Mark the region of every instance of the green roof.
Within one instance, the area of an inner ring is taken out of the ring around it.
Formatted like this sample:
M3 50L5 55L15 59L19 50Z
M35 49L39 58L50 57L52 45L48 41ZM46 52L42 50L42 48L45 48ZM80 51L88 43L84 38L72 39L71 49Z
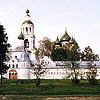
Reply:
M65 41L69 41L71 38L66 31L65 34L61 37L60 41L62 42Z
M58 37L57 38L55 42L55 45L60 45L61 47L61 43Z

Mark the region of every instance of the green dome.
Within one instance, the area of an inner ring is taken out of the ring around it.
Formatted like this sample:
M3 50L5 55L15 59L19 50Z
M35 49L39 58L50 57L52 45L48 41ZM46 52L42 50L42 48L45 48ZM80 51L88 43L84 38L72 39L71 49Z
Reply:
M66 31L65 34L61 37L60 41L62 42L65 41L69 41L71 38Z

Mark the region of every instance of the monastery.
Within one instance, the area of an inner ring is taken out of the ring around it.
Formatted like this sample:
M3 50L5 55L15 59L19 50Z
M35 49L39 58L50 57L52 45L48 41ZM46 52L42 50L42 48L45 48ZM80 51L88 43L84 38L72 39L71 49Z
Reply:
M28 9L26 12L25 20L22 23L20 29L20 33L18 37L18 39L20 46L18 46L14 49L11 52L11 58L9 62L7 62L7 63L9 67L9 68L7 72L8 73L3 76L9 79L15 80L18 79L35 79L34 72L33 74L33 69L30 63L31 62L33 62L33 64L37 63L35 55L36 45L35 46L36 39L34 30L34 26L35 26L33 22L31 21L31 17ZM65 65L69 66L70 64L70 62L62 62L60 61L56 62L58 61L53 62L50 58L46 57L42 58L49 63L48 64L46 73L43 73L45 74L41 76L41 78L46 79L65 79L70 72L70 70L65 68ZM85 73L87 70L88 69L84 67L86 64L86 62L81 62L80 67L80 71L81 73ZM63 35L62 40L63 44L65 41L69 41L70 39L71 38L66 35L68 34L64 34L64 37ZM97 67L98 67L98 74L97 78L100 78L100 70L99 66L100 64L99 62L95 62ZM59 41L57 38L56 44L58 45L58 41Z

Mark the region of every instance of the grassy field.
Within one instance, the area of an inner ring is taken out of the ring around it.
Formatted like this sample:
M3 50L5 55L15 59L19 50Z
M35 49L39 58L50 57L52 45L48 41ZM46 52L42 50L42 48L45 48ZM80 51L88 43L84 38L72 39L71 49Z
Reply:
M42 80L41 86L39 87L35 87L34 80L23 80L17 81L9 80L8 79L7 84L5 84L1 87L0 88L0 94L3 95L1 94L10 95L45 95L43 96L52 95L100 95L100 86L99 81L97 85L91 85L87 83L89 82L85 81L81 81L80 84L71 84L73 83L69 80Z

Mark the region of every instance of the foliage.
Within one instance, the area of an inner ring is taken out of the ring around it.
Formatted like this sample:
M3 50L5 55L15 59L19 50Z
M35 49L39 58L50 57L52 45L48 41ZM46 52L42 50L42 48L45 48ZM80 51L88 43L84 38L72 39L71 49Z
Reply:
M33 70L32 71L33 75L36 76L35 83L36 87L39 87L41 82L41 78L44 74L44 72L45 74L47 70L47 66L49 62L47 60L46 62L44 58L43 60L44 56L45 55L41 55L40 51L41 52L38 48L35 53L36 59L36 63L32 64L31 62Z
M71 61L70 64L69 68L68 66L65 66L66 70L67 71L68 68L68 72L65 73L67 73L68 74L66 78L67 78L71 79L72 83L79 84L80 80L80 70L79 63L75 61Z
M41 80L41 76L43 76L46 71L47 67L47 63L43 60L40 61L34 65L34 74L36 77L35 81L36 85L36 87L40 86Z
M96 64L93 62L99 59L99 56L98 55L93 53L93 51L90 46L89 46L85 48L81 55L81 59L84 61L87 61L87 67L88 71L86 73L86 77L90 84L96 84L97 80L96 81L97 71Z
M0 67L1 81L1 85L2 83L2 75L5 74L8 68L8 67L5 62L8 60L8 48L10 47L10 43L9 45L8 40L7 33L5 33L5 29L4 29L3 25L0 25Z
M74 38L73 40L71 40L67 43L65 43L62 47L54 48L53 49L51 55L51 59L54 61L78 61L80 58L80 53L78 51L79 47L76 41L75 40ZM72 41L74 42L69 42ZM55 47L55 46L54 45L54 47Z
M80 80L79 79L80 74L79 71L79 66L76 62L72 62L71 71L71 79L73 83L78 84Z
M79 46L75 39L72 39L73 43L71 45L73 46L70 47L71 55L71 61L79 61L80 59L80 51Z
M87 81L88 79L89 83L93 85L97 83L96 77L97 75L97 69L95 64L91 64L93 63L91 61L88 66L88 71L86 73Z
M70 59L70 51L65 52L67 51L66 50L62 48L58 48L56 49L55 49L52 51L51 58L53 61L67 61L65 60ZM68 52L68 56L67 54Z
M38 50L40 54L38 55L42 56L46 56L50 57L52 50L53 43L51 41L48 37L44 37L42 41L41 39L39 42L39 46Z
M98 55L93 53L93 51L89 45L87 48L86 46L83 52L82 51L81 57L82 61L95 61L99 60L99 56Z

